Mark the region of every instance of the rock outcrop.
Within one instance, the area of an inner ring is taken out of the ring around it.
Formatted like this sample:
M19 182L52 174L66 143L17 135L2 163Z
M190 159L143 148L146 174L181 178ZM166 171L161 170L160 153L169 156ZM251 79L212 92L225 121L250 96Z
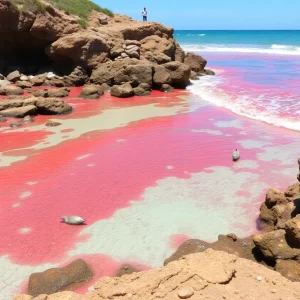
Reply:
M44 10L32 11L20 10L9 0L0 0L0 36L2 44L0 51L0 73L6 75L9 82L15 83L19 89L29 89L33 86L54 86L58 87L81 86L90 83L98 85L106 84L110 86L128 83L135 89L134 94L138 96L143 96L150 93L137 87L144 82L155 89L160 89L164 83L176 88L184 88L190 83L189 79L208 74L212 74L211 70L205 70L206 60L196 54L184 52L173 36L173 29L155 22L139 22L123 15L108 16L100 12L94 11L88 16L87 28L82 28L78 23L78 18L43 1ZM0 93L4 94L5 77L1 76Z
M93 273L89 267L83 259L78 259L63 268L57 268L49 269L43 272L31 274L28 285L28 294L32 296L37 296L43 294L52 294L66 289L69 287L88 280L93 277Z
M256 263L222 252L211 250L182 257L180 260L169 263L167 266L159 269L140 272L113 278L104 277L97 282L94 287L94 291L84 295L78 295L72 292L64 292L46 296L39 296L47 300L104 300L113 299L117 300L128 299L136 300L145 299L233 299L237 300L254 299L299 299L300 291L300 283L294 283L283 277L278 273ZM37 300L42 298L35 298L25 295L20 295L13 300Z

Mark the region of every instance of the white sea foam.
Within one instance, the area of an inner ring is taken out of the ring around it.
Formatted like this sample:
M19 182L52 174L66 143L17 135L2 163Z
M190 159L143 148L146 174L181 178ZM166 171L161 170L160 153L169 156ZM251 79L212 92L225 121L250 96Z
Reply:
M300 55L300 47L284 45L277 45L275 44L268 48L248 47L239 46L215 45L207 45L192 44L188 45L182 45L182 46L185 51L204 52L223 52L246 53L255 53L268 54L289 55Z
M255 97L252 94L242 93L234 98L229 94L218 86L222 81L222 76L218 76L209 76L203 77L198 81L193 81L193 85L189 86L188 89L203 100L207 101L219 107L223 107L239 115L271 124L276 126L290 129L300 131L300 122L290 117L284 117L280 116L280 110L281 106L279 103L285 99L273 99L269 101L267 106L262 107L264 104L259 105L266 96L262 94L262 95Z

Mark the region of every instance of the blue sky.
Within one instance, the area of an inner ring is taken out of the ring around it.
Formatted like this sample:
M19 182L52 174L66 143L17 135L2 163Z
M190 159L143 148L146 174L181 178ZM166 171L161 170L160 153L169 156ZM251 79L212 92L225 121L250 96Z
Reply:
M148 19L152 21L157 21L173 27L176 29L203 29L201 30L225 29L300 29L300 0L192 0L186 1L172 0L145 0L141 1L131 0L93 0L101 6L109 8L116 13L126 14L138 20L141 20L141 12L144 6L148 8Z

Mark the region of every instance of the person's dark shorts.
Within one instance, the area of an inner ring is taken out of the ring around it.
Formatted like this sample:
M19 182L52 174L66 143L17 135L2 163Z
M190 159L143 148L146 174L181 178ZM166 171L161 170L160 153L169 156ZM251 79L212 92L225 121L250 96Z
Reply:
M143 21L147 21L147 16L143 16Z

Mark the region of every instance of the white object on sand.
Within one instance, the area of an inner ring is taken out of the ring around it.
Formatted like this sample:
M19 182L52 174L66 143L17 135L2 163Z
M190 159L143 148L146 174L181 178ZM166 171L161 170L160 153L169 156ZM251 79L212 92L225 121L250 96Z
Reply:
M72 225L79 225L84 223L85 221L85 219L79 216L63 216L62 215L61 220L67 224Z
M233 151L232 156L233 161L236 161L240 159L240 152L236 149L237 150Z

